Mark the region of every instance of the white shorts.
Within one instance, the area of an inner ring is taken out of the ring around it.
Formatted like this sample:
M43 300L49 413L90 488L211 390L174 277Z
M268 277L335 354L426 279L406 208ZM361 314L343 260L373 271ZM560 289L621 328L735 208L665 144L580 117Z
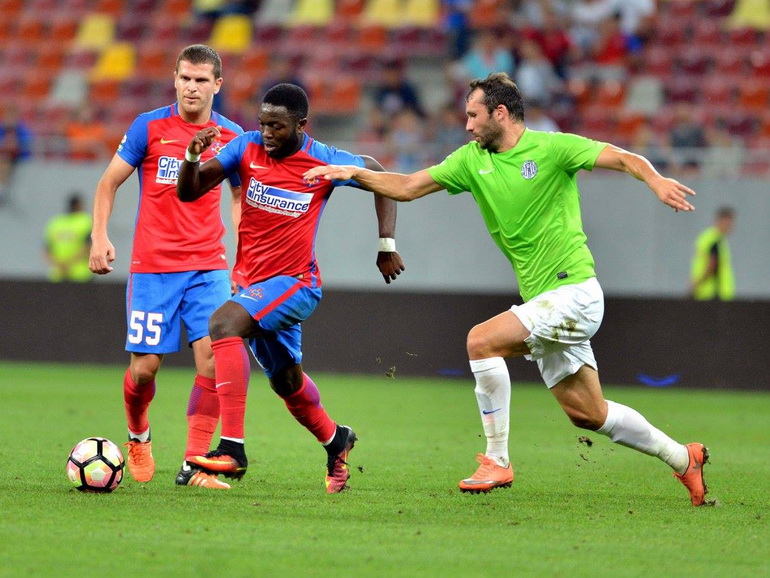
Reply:
M577 284L566 285L539 295L523 305L513 305L510 310L515 314L530 333L525 342L532 353L525 358L529 360L536 360L542 377L549 388L553 387L566 377L575 374L584 364L598 370L589 339L597 332L602 320L604 311L603 291L595 277Z

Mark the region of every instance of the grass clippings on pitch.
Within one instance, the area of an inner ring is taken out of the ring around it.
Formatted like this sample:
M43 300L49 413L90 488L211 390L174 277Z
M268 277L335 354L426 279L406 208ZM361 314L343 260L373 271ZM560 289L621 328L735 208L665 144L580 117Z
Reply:
M68 576L132 574L146 576L230 575L235 576L648 576L653 575L768 576L768 506L770 394L607 387L607 397L637 408L654 424L683 442L704 441L713 455L706 472L711 499L719 499L719 508L691 508L687 492L662 463L611 443L606 437L573 428L543 385L513 384L511 454L516 474L513 488L479 495L461 494L455 484L475 470L474 455L485 447L471 382L460 380L314 375L331 416L353 427L361 439L351 454L351 489L338 495L324 494L325 452L290 416L261 375L253 373L246 426L249 471L228 493L173 485L181 461L185 434L185 409L193 370L162 368L151 413L157 473L151 484L137 484L127 475L114 494L82 494L72 488L63 471L68 452L79 439L98 434L122 444L125 434L121 384L124 367L77 366L0 363L0 397L5 435L0 454L0 576Z

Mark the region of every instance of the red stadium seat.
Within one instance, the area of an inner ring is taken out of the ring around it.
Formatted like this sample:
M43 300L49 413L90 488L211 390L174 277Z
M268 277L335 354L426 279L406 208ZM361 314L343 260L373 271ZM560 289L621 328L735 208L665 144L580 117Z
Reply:
M664 77L671 75L673 71L674 59L670 48L658 46L652 46L644 50L642 62L642 69L645 73L657 76Z
M718 50L714 51L713 55L714 61L714 71L720 75L743 75L746 69L746 51L728 46Z
M693 32L692 41L694 45L699 47L708 46L721 46L723 39L723 30L719 22L715 19L703 18L699 18L693 24Z
M735 6L736 0L704 0L704 8L706 16L714 18L722 18L731 14Z
M78 17L68 13L57 13L51 17L48 34L51 41L60 42L68 42L74 39L77 33L79 22Z
M753 76L762 78L766 80L770 78L770 48L766 48L762 49L757 49L751 52L748 59L750 71Z
M727 40L730 46L748 48L760 45L761 36L752 28L745 27L743 28L731 29L727 31Z
M604 106L610 109L618 108L624 103L625 97L625 85L619 81L613 80L605 80L598 85L593 92L593 103Z
M667 80L664 85L664 91L667 103L677 103L682 102L691 103L695 103L699 95L699 85L698 81L683 75L678 75Z
M680 51L676 59L677 68L682 72L686 74L701 75L705 74L709 69L711 65L711 59L708 53L699 46L691 46Z
M722 106L734 103L734 83L722 76L709 76L703 79L701 88L703 101L706 106Z
M770 100L768 97L770 94L770 88L766 79L750 78L742 79L738 87L738 102L740 106L746 109L761 112L767 109L770 104Z
M655 32L653 41L656 46L668 48L681 46L685 45L687 39L686 34L686 27L683 26L681 21L672 19L660 19L654 28Z

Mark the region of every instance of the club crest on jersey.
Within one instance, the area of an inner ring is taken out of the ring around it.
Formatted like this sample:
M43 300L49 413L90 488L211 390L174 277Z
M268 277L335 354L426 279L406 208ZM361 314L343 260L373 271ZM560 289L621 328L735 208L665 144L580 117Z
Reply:
M178 177L182 161L173 157L165 156L161 156L158 160L158 169L156 177L156 182L162 184L176 184Z
M293 217L299 217L308 212L313 197L313 193L299 193L266 185L252 177L251 177L246 194L246 200L248 204L265 211Z
M212 143L210 147L214 155L218 155L221 150L225 147L225 143L220 142L222 141L217 140Z
M521 170L521 174L523 178L529 180L535 177L538 171L538 167L535 161L532 160L528 160L523 163Z

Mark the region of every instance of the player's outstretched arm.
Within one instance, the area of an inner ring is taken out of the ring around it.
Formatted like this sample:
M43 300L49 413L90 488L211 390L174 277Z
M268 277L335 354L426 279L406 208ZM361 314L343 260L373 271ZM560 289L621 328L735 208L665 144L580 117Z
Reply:
M216 157L200 165L200 156L213 142L220 134L220 127L207 127L196 133L187 148L184 161L181 166L177 182L177 194L180 200L187 202L196 200L223 181L225 177L224 169Z
M374 171L356 166L332 165L325 165L312 168L303 175L308 182L314 182L319 179L332 180L355 180L365 189L398 201L410 201L443 189L443 187L434 181L426 169L407 175L399 173Z
M406 269L400 255L395 249L395 234L397 211L397 205L395 201L374 192L375 211L377 216L380 244L376 260L376 264L386 283L393 281ZM375 159L368 156L363 156L366 168L376 172L383 172L385 168Z
M93 204L93 222L91 236L91 245L89 259L89 268L93 273L101 275L107 274L113 270L111 264L115 259L115 249L108 236L108 224L114 205L117 190L134 171L134 167L122 159L119 155L115 154L107 168L97 184Z
M695 191L673 179L662 176L645 157L625 150L613 145L607 145L597 157L595 167L610 169L625 172L646 183L649 187L663 203L678 211L691 211L695 208L687 199L687 195L696 195Z

